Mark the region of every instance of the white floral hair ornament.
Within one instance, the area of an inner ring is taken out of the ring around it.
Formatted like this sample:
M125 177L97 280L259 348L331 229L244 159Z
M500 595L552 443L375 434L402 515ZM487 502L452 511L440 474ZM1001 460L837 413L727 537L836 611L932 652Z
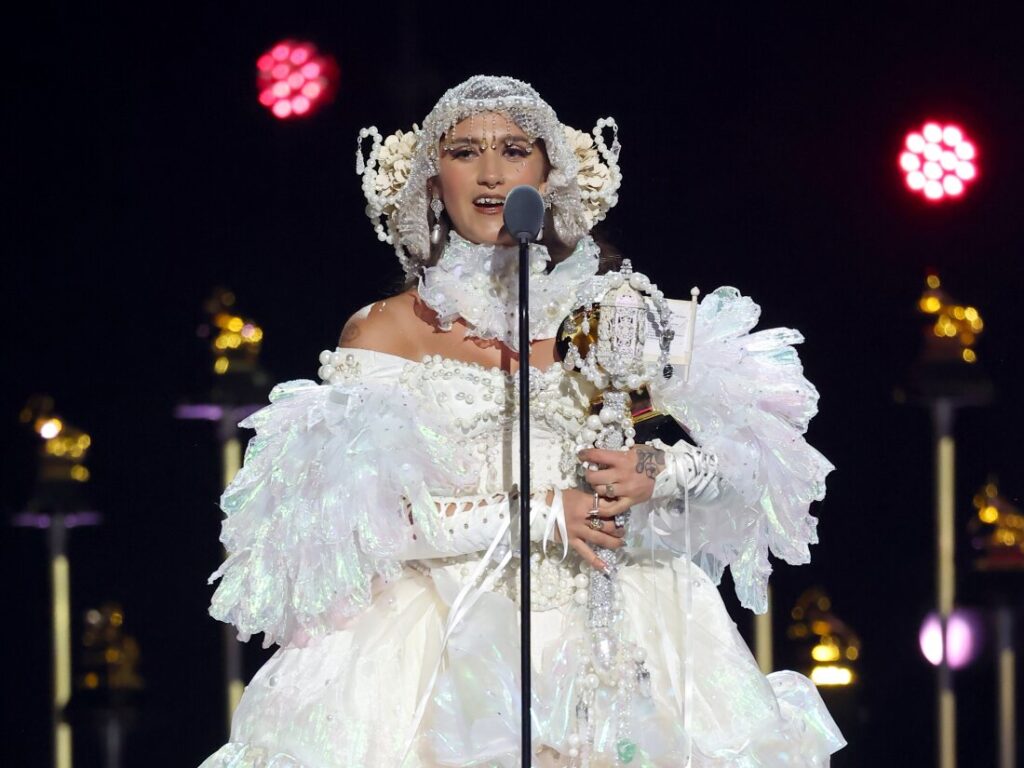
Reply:
M546 197L551 205L555 231L563 243L574 244L608 213L616 203L621 177L618 160L620 149L617 124L611 117L598 120L590 135L561 124L553 110L529 84L512 78L477 75L446 92L425 119L422 128L414 124L410 132L398 131L384 139L376 127L361 128L357 142L356 172L362 176L362 188L367 201L366 211L380 240L393 245L407 276L415 275L430 255L428 179L438 174L438 145L441 137L466 117L488 112L503 113L533 140L543 139L551 167L547 181ZM368 157L364 157L364 143L372 141ZM612 131L610 147L605 140L605 129Z

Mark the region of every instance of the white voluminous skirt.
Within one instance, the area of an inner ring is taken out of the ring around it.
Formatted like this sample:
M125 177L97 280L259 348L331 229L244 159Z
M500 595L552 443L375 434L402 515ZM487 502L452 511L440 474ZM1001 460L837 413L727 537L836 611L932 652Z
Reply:
M470 561L406 567L401 577L378 587L370 607L328 635L279 649L250 681L233 719L230 741L204 762L200 768L516 768L521 765L518 612L513 588L519 572L509 568L504 582L481 594L441 648L448 612L474 563ZM682 768L690 751L693 766L701 768L820 768L845 742L810 679L789 670L763 675L728 614L716 587L698 567L668 556L652 561L649 556L619 569L624 617L619 627L644 649L651 682L650 696L634 695L628 723L631 768ZM569 753L576 728L576 702L583 679L579 672L587 609L571 599L571 582L548 586L550 608L531 611L534 766L548 768L573 765ZM622 729L596 705L591 768L626 764L617 752ZM686 575L692 578L692 617L688 627L692 685L683 685ZM690 718L682 716L686 698L691 702Z

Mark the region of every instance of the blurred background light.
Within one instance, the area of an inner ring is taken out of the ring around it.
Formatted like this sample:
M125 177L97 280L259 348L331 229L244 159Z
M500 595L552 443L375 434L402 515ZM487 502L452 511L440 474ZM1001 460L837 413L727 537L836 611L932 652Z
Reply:
M928 200L934 202L962 197L969 185L977 176L975 144L967 137L960 126L929 121L920 128L907 134L898 161L907 188L912 192L921 194Z
M812 668L810 677L816 686L846 686L852 684L854 679L852 671L848 667L833 665L819 665Z
M974 614L964 609L956 609L950 617L947 624L944 643L940 619L937 613L931 613L925 618L919 633L920 648L927 661L936 667L942 664L944 651L947 655L949 666L953 669L960 669L968 665L977 655L980 646L981 634L981 623Z
M857 633L834 613L831 599L821 587L812 587L802 593L790 612L791 622L787 631L788 639L798 644L807 655L800 666L807 671L812 681L818 686L835 687L850 686L858 680L854 666L861 655L861 641Z
M257 59L257 82L259 102L271 111L274 116L282 120L313 115L320 107L332 101L337 86L338 70L335 60L330 55L319 53L314 43L291 40L285 40L276 44Z

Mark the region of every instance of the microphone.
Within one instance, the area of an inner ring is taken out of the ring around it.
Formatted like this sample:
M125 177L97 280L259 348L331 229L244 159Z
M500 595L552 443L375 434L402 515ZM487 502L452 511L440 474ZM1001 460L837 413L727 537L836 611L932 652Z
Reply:
M544 205L540 194L534 187L527 185L520 185L511 190L506 197L503 209L503 220L506 230L520 243L526 243L536 239L543 225L544 217Z

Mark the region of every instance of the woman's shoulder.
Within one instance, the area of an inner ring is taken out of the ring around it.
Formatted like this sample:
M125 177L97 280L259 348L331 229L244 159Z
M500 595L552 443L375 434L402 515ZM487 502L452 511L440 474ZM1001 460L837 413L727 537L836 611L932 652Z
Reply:
M417 360L422 353L422 339L436 328L433 312L425 306L413 288L398 294L367 305L352 315L344 325L338 343L340 348L357 348L386 353Z

